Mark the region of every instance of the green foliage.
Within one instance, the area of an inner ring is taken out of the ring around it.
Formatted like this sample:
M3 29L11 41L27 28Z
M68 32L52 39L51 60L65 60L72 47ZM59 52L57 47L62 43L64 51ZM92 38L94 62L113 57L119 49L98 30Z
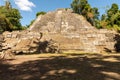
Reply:
M79 0L73 0L72 5L71 3L71 8L72 8L74 12L80 14L80 5L79 7L80 3Z
M84 16L87 20L88 21L92 24L90 25L92 25L99 29L102 28L113 29L117 31L118 32L120 32L120 13L119 6L117 4L113 3L111 7L111 8L106 11L106 14L104 14L101 16L101 20L99 20L99 15L98 8L92 8L90 4L89 4L87 0L73 0L72 4L71 5L72 10L73 8L73 12Z
M98 8L94 7L96 8L92 8L90 4L89 4L87 0L73 0L72 5L71 3L71 7L75 13L83 15L87 20L88 21L92 24L90 25L97 26L95 27L100 28L100 22L98 16L99 18L99 15Z
M107 18L108 17L104 14L102 14L101 19L103 21L105 21Z
M11 9L12 7L10 2L6 0L5 5L6 10L7 9Z
M120 27L117 25L113 25L113 29L118 32L120 32Z
M38 17L40 15L45 15L47 13L43 11L39 12L36 13L36 17ZM35 19L31 21L29 25L26 26L29 27L34 23Z
M39 12L37 12L36 15L37 18L39 15L45 15L47 13L43 11Z
M35 19L31 21L29 25L27 25L28 28L34 23Z
M33 24L35 20L32 20L30 24L31 26Z
M5 30L11 31L12 29L12 25L6 17L6 16L0 13L0 32L7 31Z
M6 13L6 16L9 20L11 23L15 28L12 29L17 30L21 29L21 25L20 20L22 18L18 10L16 9L11 9L8 13L7 15Z
M101 26L104 28L108 28L106 29L110 28L108 29L113 29L117 31L118 32L120 32L120 11L118 5L114 3L115 4L112 4L111 8L107 10L106 14L103 14L101 18Z
M71 3L71 8L72 8L74 12L79 14L86 15L88 11L88 9L89 11L91 7L89 6L91 5L89 5L87 0L73 0L72 5Z
M17 30L21 30L22 29L20 21L21 17L22 18L19 11L17 10L19 9L12 8L10 2L8 1L6 1L6 5L4 6L0 6L0 23L1 21L0 26L0 31L8 31Z
M119 8L118 5L114 3L114 5L113 3L111 7L107 12L108 18L112 17L115 13L116 15L116 11L117 13Z

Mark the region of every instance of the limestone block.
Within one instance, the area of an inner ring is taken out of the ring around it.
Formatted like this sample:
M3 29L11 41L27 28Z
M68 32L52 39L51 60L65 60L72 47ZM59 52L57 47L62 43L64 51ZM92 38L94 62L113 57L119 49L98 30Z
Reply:
M93 36L91 34L87 34L86 38L87 37L89 38Z
M116 35L112 33L105 33L105 36L108 37L114 37Z
M107 37L106 40L106 42L115 42L115 41L114 37Z
M87 38L89 39L87 40L92 42L96 39L94 37L90 37L91 38Z
M106 45L106 41L102 40L96 40L92 43L95 45Z
M99 53L103 51L104 51L106 46L102 45L97 45L95 46L97 51L98 53L99 51Z
M107 43L106 48L112 49L115 49L115 42L107 42L106 45Z
M99 42L98 41L94 41L93 44L94 45L99 45Z
M105 42L106 41L100 41L99 40L98 45L102 45L102 46L106 45Z
M17 38L17 34L12 34L12 38Z
M96 34L97 36L97 38L104 38L106 36L103 34Z
M92 33L94 34L91 34L91 37L96 37L96 34Z
M102 33L103 33L103 34L108 32L108 30L106 29L101 29L97 32Z
M12 36L12 34L8 34L7 33L6 38L11 38Z
M85 45L88 41L88 39L87 38L83 38L79 40L82 41Z

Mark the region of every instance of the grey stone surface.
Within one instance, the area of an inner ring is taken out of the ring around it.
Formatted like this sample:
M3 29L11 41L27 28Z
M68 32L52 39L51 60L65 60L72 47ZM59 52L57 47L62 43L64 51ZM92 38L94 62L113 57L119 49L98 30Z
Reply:
M36 51L39 45L40 40L41 36L41 34L37 32L27 31L28 30L24 31L17 31L9 32L5 32L2 34L4 38L4 43L3 41L1 45L2 47L1 46L2 51L6 51L10 49L14 52L16 53L21 52L25 53L25 52L29 53L33 51L34 53Z
M51 40L51 39L55 41L58 43L61 50L74 50L86 52L93 52L98 53L102 52L106 50L111 50L111 52L115 50L115 46L117 42L115 40L115 35L118 34L114 31L107 30L105 29L101 29L99 30L95 28L96 27L90 25L83 16L73 13L72 14L72 10L68 9L61 9L51 12L46 13L48 14L38 16L38 17L28 30L22 31L5 32L2 34L4 38L4 42L2 42L2 48L0 49L6 49L10 48L17 53L21 52L22 51L24 53L29 53L34 52L38 49L40 45L39 42L43 42ZM42 32L42 38L41 36L40 32L41 34Z
M90 25L83 16L74 13L73 14L69 8L68 10L62 9L58 9L58 10L51 12L43 16L39 16L36 20L35 22L30 28L31 31L38 31L38 29L44 34L43 38L41 39L46 40L52 39L58 41L60 44L61 49L66 50L81 50L87 52L101 52L105 49L115 50L114 47L115 43L116 43L114 39L116 33L115 31L111 31L106 29L103 29L99 30L95 28L96 27ZM49 19L48 21L48 17L49 15ZM37 20L40 19L39 21ZM47 24L44 24L45 23ZM46 31L47 30L49 31Z

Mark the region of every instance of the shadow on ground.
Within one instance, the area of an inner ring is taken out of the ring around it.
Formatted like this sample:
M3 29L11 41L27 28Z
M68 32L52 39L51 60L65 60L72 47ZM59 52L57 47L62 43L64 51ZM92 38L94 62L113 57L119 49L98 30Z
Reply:
M120 56L111 56L93 55L71 55L73 56L66 57L62 56L56 57L52 57L43 59L39 59L37 60L24 62L20 64L12 65L9 64L3 61L0 62L0 80L120 80ZM116 60L117 61L103 60L106 59L110 59L108 58L112 58Z

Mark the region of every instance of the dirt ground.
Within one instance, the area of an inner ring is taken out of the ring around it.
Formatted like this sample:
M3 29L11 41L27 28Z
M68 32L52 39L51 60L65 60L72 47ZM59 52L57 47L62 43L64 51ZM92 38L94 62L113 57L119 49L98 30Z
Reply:
M1 60L0 63L0 80L120 80L120 54L82 54L35 54L33 55L17 55L14 60Z

